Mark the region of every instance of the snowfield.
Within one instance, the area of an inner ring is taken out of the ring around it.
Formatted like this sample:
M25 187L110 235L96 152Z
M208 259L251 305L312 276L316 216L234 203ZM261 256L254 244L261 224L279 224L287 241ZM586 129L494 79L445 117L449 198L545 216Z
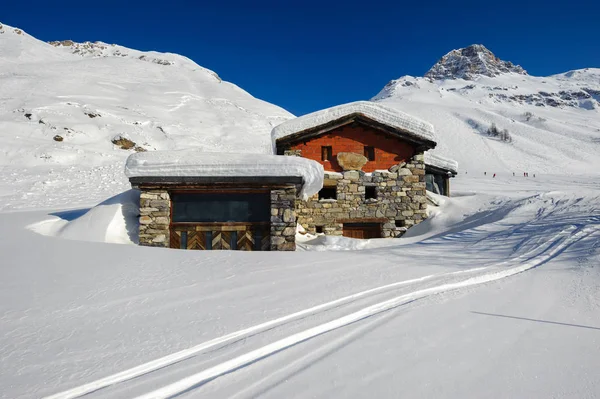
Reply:
M182 251L70 240L38 234L29 227L51 219L76 220L84 211L0 213L0 250L4 260L0 269L0 307L1 335L0 385L6 398L46 397L184 397L395 397L401 391L413 397L592 397L600 395L599 361L600 340L600 180L557 176L491 178L460 175L452 181L456 197L444 200L437 214L398 240L307 240L296 253L259 253ZM108 212L104 219L115 221L115 212Z

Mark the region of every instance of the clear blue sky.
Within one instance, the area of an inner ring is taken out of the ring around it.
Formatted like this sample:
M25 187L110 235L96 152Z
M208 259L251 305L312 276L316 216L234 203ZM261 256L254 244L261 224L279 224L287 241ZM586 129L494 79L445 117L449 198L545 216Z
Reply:
M389 80L404 75L422 75L447 51L476 43L482 43L501 58L522 65L532 75L545 75L587 67L600 67L600 1L594 0L552 2L548 0L458 1L313 1L231 1L227 0L195 1L127 1L51 1L31 0L27 2L5 1L0 10L0 22L19 27L41 40L104 41L142 50L168 51L181 54L216 72L224 79L235 83L257 97L276 104L298 115L341 103L372 98Z

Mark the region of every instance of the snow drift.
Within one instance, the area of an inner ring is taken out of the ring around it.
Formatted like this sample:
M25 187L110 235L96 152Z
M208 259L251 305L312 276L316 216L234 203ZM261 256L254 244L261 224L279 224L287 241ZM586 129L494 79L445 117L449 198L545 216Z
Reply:
M71 240L125 244L138 244L139 218L139 190L128 190L105 201L86 211L68 211L54 213L55 218L34 224L29 226L30 229L41 234Z

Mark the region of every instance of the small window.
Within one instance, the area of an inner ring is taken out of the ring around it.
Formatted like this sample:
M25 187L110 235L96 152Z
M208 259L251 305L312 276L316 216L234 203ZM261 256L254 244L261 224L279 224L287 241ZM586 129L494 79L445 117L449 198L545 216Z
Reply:
M370 146L365 146L364 149L364 155L368 160L369 161L374 161L375 159L375 151L374 147Z
M319 200L336 200L337 198L337 190L336 186L331 186L327 187L323 187L319 192L318 197L319 195Z
M332 147L330 146L322 146L322 161L331 161L332 157Z
M403 220L395 220L395 226L398 227L405 227L406 225L405 226L405 221Z
M365 189L365 199L377 199L377 194L376 187L374 186L366 186Z
M319 233L320 234L324 232L324 226L320 225L321 226L315 226L316 233Z

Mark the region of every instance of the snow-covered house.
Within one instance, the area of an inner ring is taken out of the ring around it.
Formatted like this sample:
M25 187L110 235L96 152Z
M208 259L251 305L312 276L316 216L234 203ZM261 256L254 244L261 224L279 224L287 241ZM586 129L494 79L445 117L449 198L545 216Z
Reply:
M272 137L277 154L305 157L321 163L325 170L323 189L306 201L297 205L298 222L309 232L341 235L358 238L399 237L410 227L426 219L426 169L424 153L436 146L433 125L378 103L361 101L342 105L319 111L284 122L272 129ZM439 172L440 168L435 167L432 171Z
M125 171L133 187L140 190L139 245L187 249L278 250L295 250L296 216L296 204L318 192L322 188L324 171L319 163L307 159L272 155L204 153L193 150L144 152L133 154L128 158Z
M450 178L455 177L458 172L458 163L454 160L429 152L424 153L424 159L426 172L425 179L427 191L446 196L450 196Z

